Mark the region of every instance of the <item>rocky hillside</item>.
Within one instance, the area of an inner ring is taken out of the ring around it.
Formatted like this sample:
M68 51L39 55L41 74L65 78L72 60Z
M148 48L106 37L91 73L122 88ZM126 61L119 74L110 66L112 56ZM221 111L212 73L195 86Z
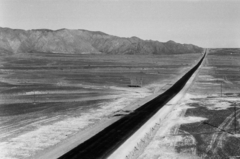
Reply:
M143 40L137 37L125 38L109 35L102 32L89 31L85 30L71 30L67 29L53 30L44 29L30 30L25 30L5 28L0 28L0 53L9 53L40 52L63 53L80 53L84 54L95 53L118 54L153 54L176 53L190 53L201 52L202 48L195 46L191 44L180 44L173 41L169 41L165 43L149 40Z

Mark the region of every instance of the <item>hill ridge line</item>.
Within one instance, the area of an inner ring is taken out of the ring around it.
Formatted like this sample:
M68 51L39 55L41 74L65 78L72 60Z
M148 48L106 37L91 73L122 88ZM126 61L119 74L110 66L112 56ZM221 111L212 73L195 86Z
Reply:
M49 53L55 53L78 54L124 54L143 55L160 54L193 53L201 53L203 50L203 48L190 44L183 44L177 43L171 40L166 42L162 42L151 40L144 40L139 38L135 36L129 37L120 37L108 34L100 31L90 31L82 29L68 29L64 28L56 30L46 29L34 29L28 30L18 29L4 28L0 27L0 54L23 53L42 53L40 52Z

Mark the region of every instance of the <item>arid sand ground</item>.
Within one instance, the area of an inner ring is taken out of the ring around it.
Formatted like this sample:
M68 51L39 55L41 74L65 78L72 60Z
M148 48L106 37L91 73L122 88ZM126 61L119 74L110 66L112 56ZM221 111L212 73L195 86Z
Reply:
M41 158L42 155L53 152L59 148L65 151L75 144L83 141L101 129L129 111L139 106L153 95L165 90L183 74L193 66L202 54L188 54L160 55L153 56L151 55L136 56L132 55L76 55L33 53L31 54L19 54L7 56L2 56L0 62L1 68L0 81L1 93L0 98L1 102L0 107L0 150L1 148L0 158L6 159L19 158ZM132 88L128 87L134 79L136 81L141 81L142 88Z

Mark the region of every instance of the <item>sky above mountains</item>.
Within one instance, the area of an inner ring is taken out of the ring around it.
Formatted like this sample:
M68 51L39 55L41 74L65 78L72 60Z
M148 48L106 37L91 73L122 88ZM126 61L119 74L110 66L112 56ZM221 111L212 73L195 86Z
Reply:
M5 27L23 29L36 29L40 28L57 29L63 28L76 29L83 29L96 31L100 31L117 36L126 37L136 36L145 39L149 39L163 41L173 40L182 43L192 43L204 47L240 47L240 1L234 0L0 0L0 26Z

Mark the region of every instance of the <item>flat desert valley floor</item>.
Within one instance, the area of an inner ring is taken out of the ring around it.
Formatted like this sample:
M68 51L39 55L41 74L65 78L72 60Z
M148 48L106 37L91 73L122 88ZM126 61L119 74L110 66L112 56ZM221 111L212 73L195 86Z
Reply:
M130 108L139 101L157 92L162 92L171 86L176 80L190 69L201 57L202 53L194 54L150 55L89 55L38 53L21 53L23 54L7 55L1 56L0 67L1 67L0 78L0 85L1 89L0 100L0 158L6 158L10 159L17 158L33 158L37 154L42 153L63 142L82 131L95 126L105 120L118 115L122 113L123 108ZM128 87L131 85L136 85L142 87Z
M149 55L91 55L32 53L24 53L12 55L2 55L0 63L0 85L1 89L0 100L0 158L6 159L25 158L31 158L45 152L84 131L99 124L104 121L125 114L124 109L134 108L138 102L154 94L165 91L185 73L199 61L203 53L193 54ZM137 158L142 159L191 159L198 158L215 159L240 158L240 126L239 122L240 110L240 49L209 49L208 54L183 98L173 107L171 112L162 123L156 134ZM136 85L142 87L128 87L131 85Z

